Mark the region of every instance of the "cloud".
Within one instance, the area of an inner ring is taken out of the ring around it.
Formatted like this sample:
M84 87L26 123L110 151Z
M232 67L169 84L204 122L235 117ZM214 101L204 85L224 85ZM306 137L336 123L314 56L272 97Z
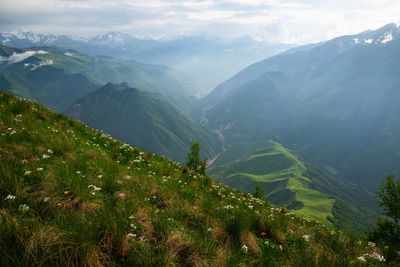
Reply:
M28 58L36 54L45 54L48 52L39 50L40 51L29 51L22 53L13 53L11 56L7 57L0 56L0 63L7 62L8 64L12 64L17 63L23 61Z
M231 37L249 35L256 39L271 42L292 42L303 43L316 42L340 35L356 33L368 29L374 29L391 22L399 22L400 1L395 0L235 0L75 0L1 0L0 5L0 30L5 31L15 30L19 27L23 27L28 30L39 32L63 33L89 37L109 31L121 31L135 35L145 36L186 35L217 35L223 37Z

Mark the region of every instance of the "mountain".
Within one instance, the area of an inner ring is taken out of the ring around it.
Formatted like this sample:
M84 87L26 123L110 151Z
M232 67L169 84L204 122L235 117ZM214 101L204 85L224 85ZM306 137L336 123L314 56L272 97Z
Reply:
M0 33L0 42L5 45L23 48L34 46L59 46L68 49L74 49L92 56L104 55L126 60L136 60L144 63L168 66L183 73L190 80L195 81L192 85L193 93L197 96L203 96L218 84L235 74L241 69L255 62L293 47L293 45L281 44L273 44L257 41L248 37L225 39L215 37L199 36L180 36L172 38L150 39L140 39L127 34L116 32L110 32L95 36L87 40L78 39L65 36L57 36L50 34L37 34L21 30L17 33Z
M218 130L228 144L246 141L274 140L295 151L314 164L323 167L342 178L374 192L384 176L390 173L400 174L399 159L400 137L399 120L397 115L400 111L396 103L400 100L400 69L398 65L400 58L400 28L393 23L375 31L367 31L356 35L339 37L327 42L286 53L266 59L250 66L220 85L199 103L198 116L202 116L203 122L211 129Z
M264 201L214 182L207 176L201 176L177 163L130 146L45 108L41 105L0 92L0 177L0 266L159 266L233 266L238 265L273 266L387 266L382 255L385 251L367 240L315 222Z
M198 126L188 118L183 115L171 105L164 101L158 98L152 98L147 94L124 84L119 85L109 83L99 89L83 97L65 111L64 114L72 118L77 119L87 124L91 127L103 130L121 140L130 144L134 144L154 153L182 162L186 161L186 155L189 150L191 142L199 141L203 149L203 157L210 157L216 154L215 148L219 148L219 143L216 136L214 136L207 131Z
M194 97L191 93L191 83L171 68L146 64L133 61L124 61L106 57L91 57L72 50L55 47L36 47L20 49L6 46L0 46L0 71L3 88L25 97L31 97L53 108L57 111L62 111L82 96L103 84L110 82L118 83L127 82L132 86L150 92L155 92L161 94L183 112L187 113ZM61 91L65 94L69 94L69 98L52 98L50 102L43 100L46 96L42 93L41 97L34 90L45 90L49 86L53 86L52 93ZM65 80L71 79L71 75L79 76L80 80L69 84L73 87L66 88ZM53 73L63 73L64 77L53 76ZM87 81L80 84L79 81L85 79L81 76L86 76ZM92 83L96 85L94 89Z
M242 191L252 193L257 185L261 185L265 190L267 200L276 205L285 207L305 216L356 233L362 233L372 228L375 223L375 213L366 207L374 206L374 197L361 190L357 187L337 179L302 160L291 151L274 141L260 141L256 142L243 142L230 147L216 158L208 169L208 173L217 181Z

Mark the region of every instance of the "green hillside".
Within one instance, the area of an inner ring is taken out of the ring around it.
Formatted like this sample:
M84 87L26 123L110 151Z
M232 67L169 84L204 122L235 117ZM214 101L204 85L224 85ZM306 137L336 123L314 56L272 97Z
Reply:
M0 266L244 266L383 266L380 250L373 244L329 227L314 222L263 201L211 181L208 176L201 176L176 163L127 145L34 103L4 93L0 93Z
M216 154L216 150L220 145L217 137L209 132L203 129L181 113L170 104L162 100L150 97L145 93L141 91L130 87L126 84L120 84L118 85L109 83L101 88L89 94L82 98L64 112L68 116L81 121L94 128L102 130L123 141L141 147L146 150L162 155L180 162L184 162L191 143L197 141L201 142L203 149L203 157L211 157Z
M53 66L43 66L32 71L19 73L6 74L0 75L0 88L5 91L27 98L33 99L59 112L64 110L80 98L98 88L101 84L96 81L91 80L81 73L69 74L62 69L51 67Z
M271 141L253 142L240 143L228 149L217 158L209 168L209 172L217 181L246 192L253 192L256 185L261 184L266 191L266 198L273 203L296 211L296 213L322 222L328 225L333 225L349 231L360 233L372 228L375 222L375 215L371 210L355 208L355 205L367 207L373 205L374 199L365 192L349 184L345 184L336 178L332 178L302 161L290 151L278 143ZM344 216L351 213L353 217ZM358 196L356 200L353 195Z
M171 104L187 114L196 93L196 87L183 75L168 67L140 63L132 60L127 61L101 56L93 57L82 54L76 51L55 47L36 47L20 49L0 45L0 51L6 58L15 53L16 57L20 57L21 61L5 63L0 62L0 74L1 81L0 88L20 95L24 97L30 97L61 112L79 98L103 84L110 82L116 83L127 82L133 87L152 93L161 93ZM64 84L66 79L70 83L67 88ZM88 78L74 79L76 76ZM53 96L48 102L48 94ZM22 57L30 52L30 56ZM62 72L65 77L60 77ZM96 85L93 89L92 83Z

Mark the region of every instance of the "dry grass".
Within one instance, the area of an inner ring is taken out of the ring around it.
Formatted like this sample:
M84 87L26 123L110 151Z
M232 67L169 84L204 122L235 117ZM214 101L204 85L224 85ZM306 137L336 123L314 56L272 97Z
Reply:
M256 241L254 234L250 232L246 231L240 234L240 239L241 243L246 245L247 246L249 251L253 253L260 253L261 251L261 250Z

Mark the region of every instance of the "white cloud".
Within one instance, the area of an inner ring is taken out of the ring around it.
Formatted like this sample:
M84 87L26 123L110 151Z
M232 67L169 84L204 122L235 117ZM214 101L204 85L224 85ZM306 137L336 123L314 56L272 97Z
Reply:
M247 35L271 42L292 42L305 43L322 41L340 35L357 33L369 29L374 29L391 22L399 22L400 1L395 0L235 0L75 0L0 0L0 30L14 30L20 26L32 31L41 32L63 33L89 37L107 31L123 31L134 35L149 36L160 36L181 34L192 35L202 34L229 37Z
M0 62L7 62L8 64L12 64L20 62L36 54L44 54L48 52L44 51L38 50L40 51L27 51L23 53L13 53L11 56L7 57L0 56Z

